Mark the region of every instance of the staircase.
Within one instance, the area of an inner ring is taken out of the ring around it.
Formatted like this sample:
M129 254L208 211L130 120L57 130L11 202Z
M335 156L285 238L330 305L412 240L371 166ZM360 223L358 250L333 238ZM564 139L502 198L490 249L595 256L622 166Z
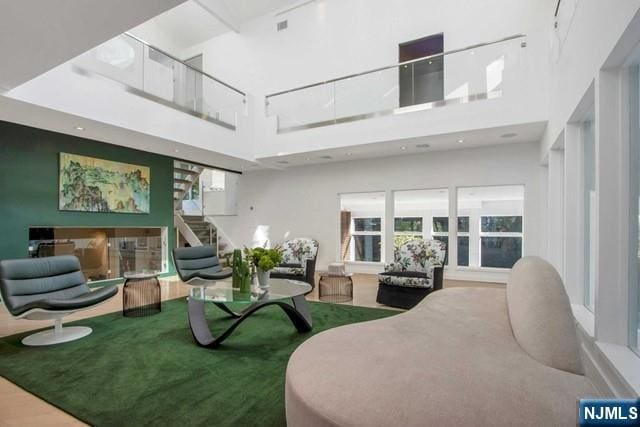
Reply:
M174 211L178 212L182 210L182 202L187 194L191 189L204 169L203 167L181 161L174 160L173 181L173 189Z
M174 213L176 217L176 224L180 223L182 228L178 227L178 231L191 246L212 245L217 248L217 252L223 265L227 264L233 251L234 247L228 239L223 233L219 233L216 225L209 221L202 215L186 215L183 211L183 201L194 185L196 185L199 177L206 168L182 161L174 160L174 181L173 186L174 208Z
M212 226L212 224L204 220L203 216L191 216L183 215L182 217L184 221L193 232L196 236L202 245L216 245L217 239L217 232L216 228Z

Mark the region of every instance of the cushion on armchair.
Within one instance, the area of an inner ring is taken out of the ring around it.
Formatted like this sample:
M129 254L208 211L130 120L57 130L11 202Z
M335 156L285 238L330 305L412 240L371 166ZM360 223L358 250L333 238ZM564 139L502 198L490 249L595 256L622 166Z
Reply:
M443 267L446 254L446 244L437 240L416 239L406 242L394 251L394 262L385 265L384 273L379 274L379 283L390 285L409 287L432 288L434 285L434 268Z
M283 259L281 265L274 270L279 273L287 274L306 275L306 261L309 259L315 259L317 255L319 243L316 240L308 238L296 238L285 242L282 244L283 254Z
M391 285L407 287L432 288L434 283L433 274L433 269L432 267L428 273L404 271L406 272L397 272L389 271L379 274L379 283L382 283L386 285Z
M271 270L276 273L281 274L301 276L305 276L305 268L303 265L295 263L291 264L285 264L283 263ZM305 264L306 266L306 261Z

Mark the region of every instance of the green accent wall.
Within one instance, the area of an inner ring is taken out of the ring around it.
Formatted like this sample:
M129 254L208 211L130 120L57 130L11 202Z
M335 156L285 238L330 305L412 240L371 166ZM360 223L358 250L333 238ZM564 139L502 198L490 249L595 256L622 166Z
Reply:
M23 258L28 256L28 238L30 226L149 226L168 228L169 248L175 247L175 231L173 225L173 158L82 138L0 121L0 259ZM146 166L150 167L151 185L150 214L71 212L58 210L59 152L71 153ZM175 271L169 251L169 272Z

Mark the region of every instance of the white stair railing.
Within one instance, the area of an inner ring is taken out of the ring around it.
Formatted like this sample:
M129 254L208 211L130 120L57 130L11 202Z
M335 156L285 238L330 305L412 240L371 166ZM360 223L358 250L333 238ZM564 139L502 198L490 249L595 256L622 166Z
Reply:
M211 224L215 228L217 232L218 248L219 250L220 241L225 241L229 247L230 251L232 251L237 247L215 220L213 216L205 216L205 221Z
M176 213L174 215L174 225L178 233L182 235L185 240L193 247L198 246L202 246L202 243L193 231L184 220L180 214Z

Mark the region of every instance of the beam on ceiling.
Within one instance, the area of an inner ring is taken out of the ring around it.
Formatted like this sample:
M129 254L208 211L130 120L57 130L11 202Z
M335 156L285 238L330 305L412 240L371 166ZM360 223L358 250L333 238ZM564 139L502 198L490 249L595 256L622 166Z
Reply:
M240 32L241 22L233 13L224 0L193 0L201 7L231 30L237 33Z

